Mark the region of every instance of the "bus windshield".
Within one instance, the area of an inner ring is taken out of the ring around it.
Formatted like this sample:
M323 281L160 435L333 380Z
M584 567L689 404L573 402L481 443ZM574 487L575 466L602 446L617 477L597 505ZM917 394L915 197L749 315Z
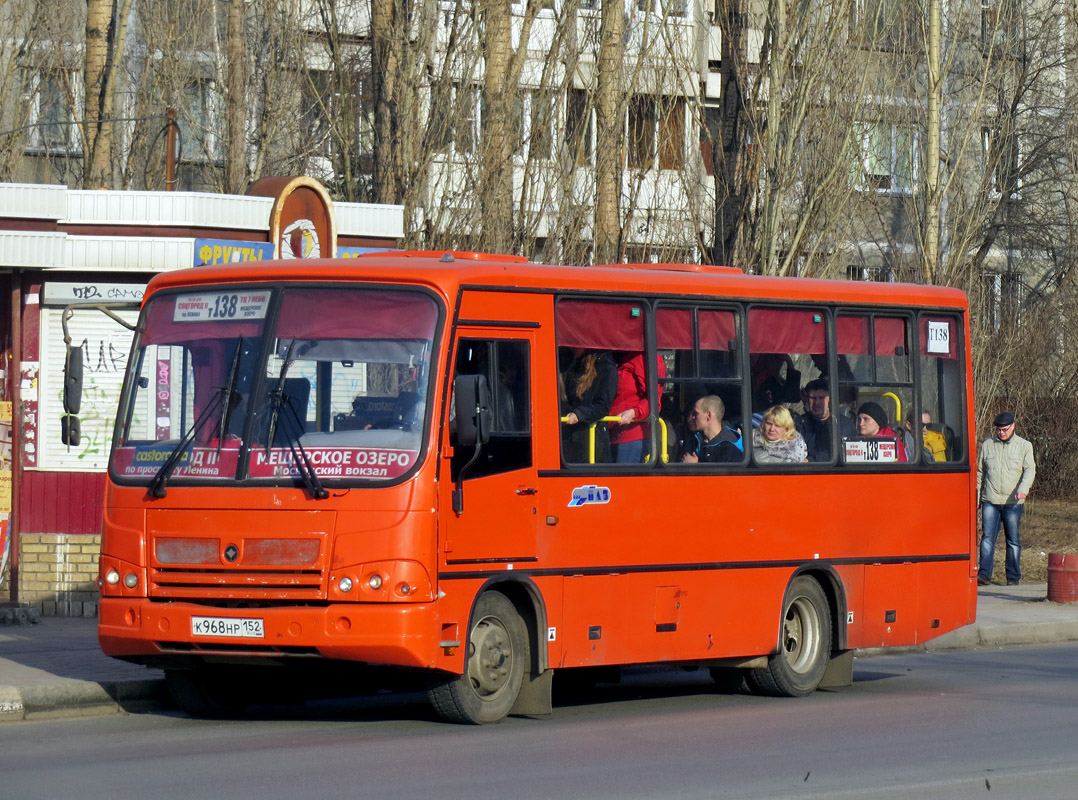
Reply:
M194 290L152 296L144 309L126 392L121 404L111 462L112 475L123 483L146 483L155 494L168 482L262 479L279 482L335 480L396 480L418 465L427 420L429 372L439 309L432 297L419 291L354 288L301 287L278 289L256 287Z

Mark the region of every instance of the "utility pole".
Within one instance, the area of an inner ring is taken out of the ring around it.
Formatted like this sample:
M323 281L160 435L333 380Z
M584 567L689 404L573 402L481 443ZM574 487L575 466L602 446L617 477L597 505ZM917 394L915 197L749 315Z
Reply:
M923 257L923 275L927 283L934 284L938 282L939 270L940 183L939 178L942 88L940 57L940 4L940 0L929 0L928 39L928 117L927 121L925 242Z

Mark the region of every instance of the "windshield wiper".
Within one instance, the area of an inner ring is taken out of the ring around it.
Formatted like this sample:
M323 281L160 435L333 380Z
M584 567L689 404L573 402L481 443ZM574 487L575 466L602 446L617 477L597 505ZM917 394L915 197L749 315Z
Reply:
M166 496L165 484L178 465L187 449L218 407L222 407L218 433L218 453L220 451L232 413L239 402L240 396L235 388L238 380L239 366L243 343L243 337L239 337L231 366L227 385L218 389L204 411L179 441L176 447L159 469L149 485L149 495L160 498Z
M239 367L244 337L240 337L237 343L236 349L230 370L228 382L224 388L225 396L225 405L222 411L218 432L218 444L217 449L219 453L224 443L232 413L239 402L240 398L235 389L238 379Z
M323 486L300 440L303 433L303 423L297 411L290 402L292 398L285 394L284 388L288 369L291 364L298 339L293 338L286 351L276 387L270 394L271 411L264 451L268 454L273 444L282 407L286 407L291 413L291 417L284 417L292 420L293 431L285 431L285 437L292 456L293 462L311 496L317 499L329 498L329 493Z
M294 430L285 432L292 459L310 495L316 499L324 499L330 496L328 491L323 486L302 444L303 424L299 414L293 405L290 398L282 392L281 401L290 413L283 418L290 421Z
M222 387L216 391L211 401L189 430L181 438L174 449L159 469L150 483L148 489L150 496L157 498L165 497L167 493L164 487L167 480L178 465L187 449L212 415L224 402L228 387Z
M268 454L273 442L280 410L283 403L284 391L284 386L288 369L292 362L293 352L296 346L297 339L293 338L290 343L284 357L276 388L271 392L270 401L272 405L265 448L265 452Z

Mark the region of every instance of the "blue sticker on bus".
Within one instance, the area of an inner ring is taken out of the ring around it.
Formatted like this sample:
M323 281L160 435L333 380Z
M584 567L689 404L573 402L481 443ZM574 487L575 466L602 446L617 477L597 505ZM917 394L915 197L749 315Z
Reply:
M609 487L602 487L595 485L588 485L574 488L568 507L578 507L587 504L604 504L609 503L611 495Z

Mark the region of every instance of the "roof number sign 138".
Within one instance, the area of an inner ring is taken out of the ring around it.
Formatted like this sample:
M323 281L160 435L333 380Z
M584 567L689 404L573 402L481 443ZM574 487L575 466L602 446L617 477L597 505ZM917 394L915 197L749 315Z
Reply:
M268 307L270 295L268 291L260 292L243 291L182 295L176 298L174 322L217 321L235 321L261 319L265 318Z

